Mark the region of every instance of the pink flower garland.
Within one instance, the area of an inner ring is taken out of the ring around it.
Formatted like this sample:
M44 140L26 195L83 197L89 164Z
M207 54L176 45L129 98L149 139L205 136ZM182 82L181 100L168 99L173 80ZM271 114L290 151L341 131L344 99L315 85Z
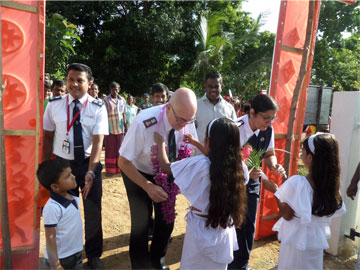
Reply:
M158 148L156 144L151 147L151 160L153 167L153 172L155 173L154 180L156 184L162 187L164 191L168 194L168 199L162 203L162 211L164 215L164 219L167 224L174 223L176 215L175 208L176 195L180 193L178 186L174 182L168 182L167 178L167 174L165 174L161 171L160 164L158 157ZM183 141L178 151L178 155L177 160L180 160L185 158L190 157L192 151Z

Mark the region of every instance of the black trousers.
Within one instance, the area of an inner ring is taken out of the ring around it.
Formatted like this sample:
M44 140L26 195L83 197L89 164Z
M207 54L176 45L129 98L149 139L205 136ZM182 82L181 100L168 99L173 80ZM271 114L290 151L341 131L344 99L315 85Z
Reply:
M102 174L101 176L102 166L100 161L95 172L95 176L92 187L89 192L86 200L83 200L84 209L85 229L85 249L87 258L101 257L103 249L103 234L102 229L101 210L102 188ZM72 191L78 196L79 194L79 186L81 190L85 184L85 175L88 170L89 162L89 157L80 162L74 161L70 161L72 172L76 179L78 187Z
M250 179L247 188L247 211L246 218L243 224L240 229L236 229L237 240L239 246L239 250L234 251L234 259L232 263L228 265L228 269L248 269L248 263L254 240L255 227L257 208L259 200L260 188L260 183L259 179Z
M160 203L153 202L146 192L131 180L121 171L123 178L129 202L131 217L131 222L130 245L129 250L132 269L151 269L152 265L154 266L159 265L160 261L166 254L169 241L174 225L174 223L168 224L164 221ZM149 253L148 240L148 231L152 208L152 203L154 206L154 211L155 215L153 236ZM140 172L145 178L154 183L153 176Z
M82 252L79 252L62 259L59 259L61 266L65 269L72 269L79 270L83 269L82 258ZM49 263L47 259L46 258L45 263L48 269L50 269L51 268Z

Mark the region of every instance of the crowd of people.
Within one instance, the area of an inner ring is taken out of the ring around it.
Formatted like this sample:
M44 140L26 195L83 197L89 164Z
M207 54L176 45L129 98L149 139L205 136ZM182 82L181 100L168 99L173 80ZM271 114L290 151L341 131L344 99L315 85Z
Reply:
M52 95L48 101L44 115L43 163L38 167L37 176L42 186L50 191L50 197L43 209L46 243L45 258L50 269L81 269L83 232L79 208L79 194L81 190L84 207L85 231L85 252L91 269L103 269L101 258L103 247L101 215L102 183L100 156L105 139L105 171L109 174L121 173L124 183L130 208L131 224L129 252L132 269L170 269L166 263L165 258L175 219L174 209L176 194L180 191L190 202L191 206L186 216L187 224L181 260L181 269L247 269L254 238L256 214L261 184L276 197L281 217L273 227L281 241L278 269L322 269L324 249L328 248L329 225L332 218L346 213L345 206L339 192L340 180L339 149L334 135L326 133L312 135L303 142L301 159L309 173L305 176L295 175L286 180L280 188L266 177L261 169L246 166L241 149L247 144L260 153L265 165L275 174L288 178L284 169L277 161L274 148L274 131L272 124L276 119L278 106L272 97L263 93L256 96L250 101L240 116L238 110L221 96L223 84L222 75L217 72L208 73L204 79L204 95L198 99L192 90L182 87L171 93L166 85L159 83L153 84L150 94L144 93L144 101L139 107L135 105L134 98L130 93L126 99L119 95L120 84L112 81L109 86L109 95L99 99L99 87L94 81L91 69L83 64L75 63L68 66L66 82L56 79L45 93L46 97ZM359 172L356 173L348 190L348 196L356 196Z

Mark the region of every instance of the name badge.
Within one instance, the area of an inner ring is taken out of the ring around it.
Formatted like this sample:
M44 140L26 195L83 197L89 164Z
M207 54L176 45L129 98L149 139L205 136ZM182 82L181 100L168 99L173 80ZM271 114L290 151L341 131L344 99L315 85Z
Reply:
M65 139L62 146L62 152L66 154L70 154L70 142L66 139Z

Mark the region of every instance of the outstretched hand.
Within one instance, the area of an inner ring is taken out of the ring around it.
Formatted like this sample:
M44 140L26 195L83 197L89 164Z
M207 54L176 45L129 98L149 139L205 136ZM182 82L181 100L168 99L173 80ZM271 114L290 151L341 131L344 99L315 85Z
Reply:
M358 189L357 182L355 185L354 183L350 183L350 184L347 189L346 193L348 197L350 197L353 201L356 196Z
M199 142L194 138L192 134L188 133L190 134L184 134L184 142L187 143L194 145L195 144Z
M280 164L276 164L275 167L272 168L272 172L278 175L280 175L286 178L287 178L286 172L282 165Z

